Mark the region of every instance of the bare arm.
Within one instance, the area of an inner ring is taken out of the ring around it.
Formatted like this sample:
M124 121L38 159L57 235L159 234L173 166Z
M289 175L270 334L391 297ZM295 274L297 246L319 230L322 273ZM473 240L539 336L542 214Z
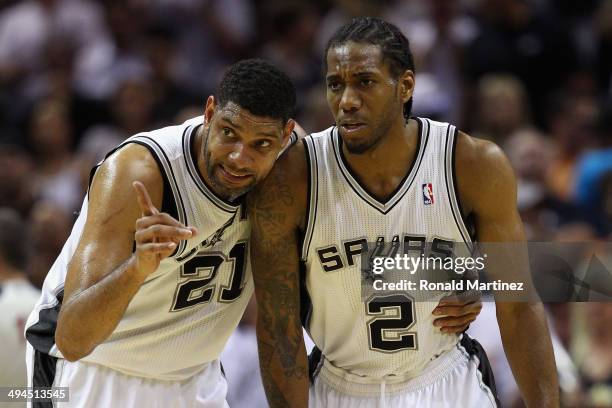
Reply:
M523 226L516 207L516 181L508 160L497 146L489 142L480 141L461 134L457 149L457 172L461 197L475 216L478 241L484 244L487 261L487 272L490 280L501 280L505 282L524 282L525 291L530 292L529 299L538 299L530 275ZM559 406L558 385L555 362L548 328L542 304L537 301L512 302L508 294L495 293L497 316L505 352L524 400L529 407L555 407Z
M261 185L249 195L248 205L252 228L251 237L251 256L258 309L257 334L261 372L268 401L272 407L308 407L308 368L300 318L299 273L299 262L297 234L301 219L306 207L306 189L307 177L303 144L300 142L280 158L271 173Z
M64 292L64 301L60 312L56 334L56 343L65 358L70 361L77 360L89 354L112 333L121 319L130 302L147 276L157 268L161 259L171 255L180 239L188 238L196 230L185 230L181 224L166 214L160 214L156 209L161 205L163 184L161 174L153 158L145 147L129 144L106 161L98 171L90 188L87 219L80 241L68 268ZM136 252L131 252L136 241ZM142 184L132 185L138 179ZM151 192L152 200L148 195L147 190Z

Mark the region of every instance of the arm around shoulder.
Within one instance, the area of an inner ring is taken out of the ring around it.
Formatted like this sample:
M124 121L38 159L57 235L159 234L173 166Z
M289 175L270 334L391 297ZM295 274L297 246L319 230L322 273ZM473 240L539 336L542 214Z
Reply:
M261 372L268 401L272 407L306 407L308 395L308 370L300 317L299 255L298 234L305 213L308 177L303 142L298 142L280 158L269 175L248 197L249 216L251 221L251 257L258 310L257 333Z

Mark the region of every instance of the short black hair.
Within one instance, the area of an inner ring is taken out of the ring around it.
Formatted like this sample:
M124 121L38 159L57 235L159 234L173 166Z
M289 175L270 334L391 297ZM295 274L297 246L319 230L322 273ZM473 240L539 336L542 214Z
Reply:
M373 17L356 17L349 22L338 29L332 36L328 42L325 50L324 59L324 66L327 71L327 55L330 48L350 42L378 45L381 49L382 57L383 61L388 63L392 75L397 77L407 70L415 71L414 59L409 44L408 40L396 26L381 19ZM404 116L407 121L410 116L412 108L412 96L409 101L404 104Z
M247 110L253 115L279 119L285 124L293 113L296 103L296 90L290 78L282 71L270 63L261 59L246 59L238 62L229 67L225 73L216 93L219 107L224 107L228 102L232 102Z
M3 206L0 210L0 257L13 268L23 271L26 265L27 249L26 226L19 214L11 208Z

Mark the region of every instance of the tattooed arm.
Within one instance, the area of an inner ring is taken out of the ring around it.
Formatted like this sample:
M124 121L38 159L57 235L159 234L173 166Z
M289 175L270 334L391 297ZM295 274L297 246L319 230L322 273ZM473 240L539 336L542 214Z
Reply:
M297 233L302 226L306 211L307 187L307 167L303 143L299 142L281 157L268 177L248 196L249 215L252 227L251 238L251 257L258 309L257 332L261 373L267 397L271 407L308 407L308 368L300 318L299 258Z

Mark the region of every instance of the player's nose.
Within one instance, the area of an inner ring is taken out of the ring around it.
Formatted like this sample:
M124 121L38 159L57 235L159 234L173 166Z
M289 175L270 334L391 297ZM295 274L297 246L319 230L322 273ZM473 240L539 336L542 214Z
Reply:
M361 105L361 101L358 95L355 91L352 86L345 86L340 100L339 106L343 111L347 112L357 110Z
M236 143L228 155L228 160L235 169L249 169L253 167L254 162L248 148L242 143Z

